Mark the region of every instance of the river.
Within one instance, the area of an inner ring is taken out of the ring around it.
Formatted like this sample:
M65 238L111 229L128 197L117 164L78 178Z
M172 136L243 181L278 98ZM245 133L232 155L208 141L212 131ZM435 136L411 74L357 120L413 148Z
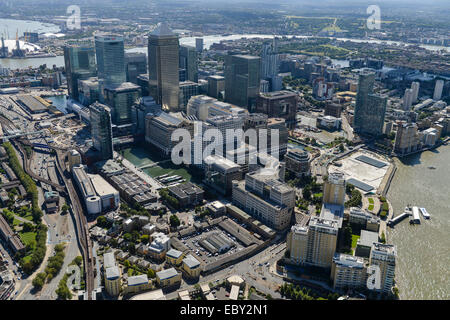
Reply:
M394 208L395 215L400 215L407 204L425 207L431 216L430 220L421 219L421 225L410 225L407 219L388 231L388 242L397 245L397 255L396 280L399 287L400 299L450 299L450 211L450 146L443 146L433 151L428 151L406 158L403 162L396 160L397 170L387 195ZM436 169L429 169L430 165Z

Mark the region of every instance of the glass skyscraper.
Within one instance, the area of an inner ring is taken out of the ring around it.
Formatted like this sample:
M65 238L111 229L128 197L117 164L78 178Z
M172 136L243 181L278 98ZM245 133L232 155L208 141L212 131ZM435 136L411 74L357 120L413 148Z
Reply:
M179 55L179 67L186 70L186 76L185 81L198 82L198 69L197 52L195 47L181 45Z
M130 82L125 82L118 86L106 86L104 90L105 100L106 104L111 107L111 112L112 122L116 125L132 124L132 119L131 110L133 105L138 101L141 95L141 88L137 85Z
M66 75L69 96L73 99L78 100L78 80L84 80L96 75L95 51L91 43L80 43L78 44L69 44L63 47L64 55Z
M164 110L177 111L179 107L179 45L178 36L172 32L168 26L164 23L160 23L154 31L149 34L148 41L149 93Z
M243 107L247 107L250 112L255 108L256 103L256 99L259 93L260 83L260 70L261 58L257 56L243 55L229 55L225 57L225 100L230 103Z
M95 35L95 46L99 81L101 87L109 85L119 85L124 82L126 82L124 46L124 41L122 36L110 34L102 34L100 35Z
M112 130L110 108L107 106L96 102L90 106L90 115L91 135L93 143L94 148L99 152L102 160L113 159L113 151Z

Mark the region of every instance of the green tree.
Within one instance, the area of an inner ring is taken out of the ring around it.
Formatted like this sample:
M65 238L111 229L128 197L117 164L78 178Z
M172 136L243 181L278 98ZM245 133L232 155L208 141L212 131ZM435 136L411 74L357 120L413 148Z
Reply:
M41 290L45 282L47 276L46 273L41 272L36 275L32 282L33 287L37 289L37 290Z
M170 216L170 224L173 228L177 228L181 223L178 217L174 214Z

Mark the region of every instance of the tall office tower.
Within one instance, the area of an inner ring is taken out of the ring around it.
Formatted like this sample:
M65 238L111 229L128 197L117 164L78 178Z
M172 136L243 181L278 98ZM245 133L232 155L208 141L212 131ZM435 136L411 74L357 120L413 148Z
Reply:
M203 42L203 38L196 38L195 40L196 45L195 47L197 52L202 52L203 50L204 43Z
M199 93L199 87L198 83L190 81L179 82L180 89L179 94L179 104L180 102L179 109L181 111L186 111L188 103L188 102L192 96L197 96Z
M111 111L112 121L115 125L123 125L132 123L131 109L133 105L137 102L141 95L141 88L137 85L130 82L125 82L121 84L114 86L106 86L104 89L104 98L107 105L111 107Z
M275 38L270 42L265 42L262 47L261 56L261 78L269 81L269 85L270 91L276 91L281 90L282 84L282 79L278 76L279 64L279 56L277 48L277 39Z
M324 183L323 203L340 205L344 205L345 201L346 183L343 173L335 172L329 174L327 179Z
M380 269L381 281L381 288L378 290L384 293L389 293L392 287L395 274L395 270L397 251L395 245L377 243L373 243L371 251L369 260L371 265L378 265Z
M198 61L197 52L195 48L190 46L181 45L179 51L179 68L186 70L186 74L185 81L198 82Z
M355 108L353 125L356 132L364 134L375 135L380 135L382 134L385 115L387 102L387 97L376 94L373 94L373 90L375 78L375 73L369 69L363 69L359 76L358 89Z
M418 100L419 91L420 87L420 83L418 82L412 82L411 87L411 88L413 91L413 95L412 99L413 101L411 102L416 103Z
M119 85L124 82L126 82L125 61L124 44L124 40L122 36L113 34L100 34L95 36L95 45L100 91L100 95L102 96L104 86L114 86Z
M113 159L113 149L111 116L111 112L109 107L100 103L96 102L89 107L90 111L90 115L91 135L94 148L99 151L102 160Z
M145 53L125 53L126 75L126 81L132 83L137 84L137 77L142 74L147 74L147 58Z
M245 107L250 111L254 110L256 103L256 99L259 93L260 81L260 65L261 61L260 57L247 55L229 55L225 57L225 97L226 101L239 106Z
M416 123L408 123L405 121L397 121L397 131L394 144L394 152L398 155L402 156L418 150L420 143L418 128Z
M311 218L308 226L304 226L296 225L292 227L287 237L287 249L291 262L298 265L308 265L326 268L331 268L334 254L335 254L338 234L338 221L325 219L314 216Z
M289 91L284 90L282 91L277 91L258 95L256 103L256 112L261 113L267 114L269 118L276 117L280 117L286 119L286 125L290 128L294 128L296 122L295 118L297 110L297 94Z
M219 99L219 97L222 97L222 92L224 91L225 87L225 78L221 76L215 75L213 75L208 77L208 96L213 97Z
M78 80L84 80L96 75L95 51L92 45L86 44L75 45L77 44L63 46L66 75L69 96L73 99L78 100L79 97L78 92Z
M403 99L403 109L407 111L408 111L411 109L413 101L413 97L414 93L413 89L407 89L409 88L405 89L405 93Z
M163 23L159 23L155 30L150 33L148 39L148 44L149 90L150 94L164 110L177 111L179 107L179 47L178 36L171 31L167 24Z
M441 99L444 85L444 80L437 80L436 82L433 96L433 100L435 100L436 101Z

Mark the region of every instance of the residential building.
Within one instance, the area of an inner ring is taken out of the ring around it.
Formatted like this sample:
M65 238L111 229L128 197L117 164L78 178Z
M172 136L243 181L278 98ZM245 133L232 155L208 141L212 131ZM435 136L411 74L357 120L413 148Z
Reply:
M333 260L331 272L331 279L333 282L333 288L338 290L357 289L365 288L367 279L367 264L363 258L341 253L335 253Z
M245 55L229 55L225 57L225 99L226 101L239 106L247 108L249 111L253 111L255 107L260 85L260 57Z
M420 149L420 142L419 137L418 128L416 123L408 123L405 121L397 121L397 132L395 137L394 148L394 152L398 155L403 156L416 151Z
M184 257L183 251L182 253L181 251L174 249L170 249L166 254L166 262L171 265L175 266L179 266L181 264Z
M131 276L127 278L127 284L125 288L125 294L138 293L147 290L151 289L151 283L148 278L147 274L140 274L142 275Z
M436 101L440 100L441 99L444 85L444 80L436 80L435 87L433 95L433 100Z
M179 47L178 36L172 32L166 23L159 23L155 30L150 33L148 39L148 50L149 88L150 95L162 106L163 110L177 111L179 107Z
M395 274L395 269L397 253L396 246L388 244L374 243L372 247L369 261L371 265L378 265L380 269L381 283L380 289L376 290L385 293L390 293L393 286Z
M119 295L121 288L121 275L120 268L117 266L114 254L113 252L108 252L103 255L103 266L105 286L106 292L110 295L116 297Z
M101 160L113 159L112 127L111 120L111 109L105 105L104 105L97 102L90 106L90 117L91 135L94 148L99 152Z
M156 275L156 280L158 285L162 288L164 288L176 286L180 284L181 282L181 273L177 272L174 267L157 272Z
M329 174L327 178L324 182L323 191L323 203L344 206L345 201L346 183L343 173L335 172Z
M405 88L405 93L403 99L403 109L407 111L409 111L410 110L412 106L414 93L413 89L411 89L407 88L406 90Z
M198 278L200 274L201 270L201 264L193 255L189 254L182 260L183 265L183 269L188 277L193 278Z
M169 249L170 245L170 238L165 234L161 232L157 233L154 233L152 236L153 240L150 245L148 249L148 255L154 259L159 260L159 261L164 260L166 254Z
M413 92L412 102L415 103L418 101L419 90L420 88L420 83L418 82L412 82L411 87L411 88Z
M297 225L293 226L288 234L287 241L287 250L289 253L289 258L292 263L300 265L308 265L325 268L331 268L332 264L332 260L335 253L337 241L338 229L338 221L325 219L314 216L311 218L308 226L303 226Z
M358 239L355 251L355 256L363 257L365 258L369 258L370 256L370 252L372 248L373 244L378 242L378 232L374 232L365 230L361 230L360 238Z

